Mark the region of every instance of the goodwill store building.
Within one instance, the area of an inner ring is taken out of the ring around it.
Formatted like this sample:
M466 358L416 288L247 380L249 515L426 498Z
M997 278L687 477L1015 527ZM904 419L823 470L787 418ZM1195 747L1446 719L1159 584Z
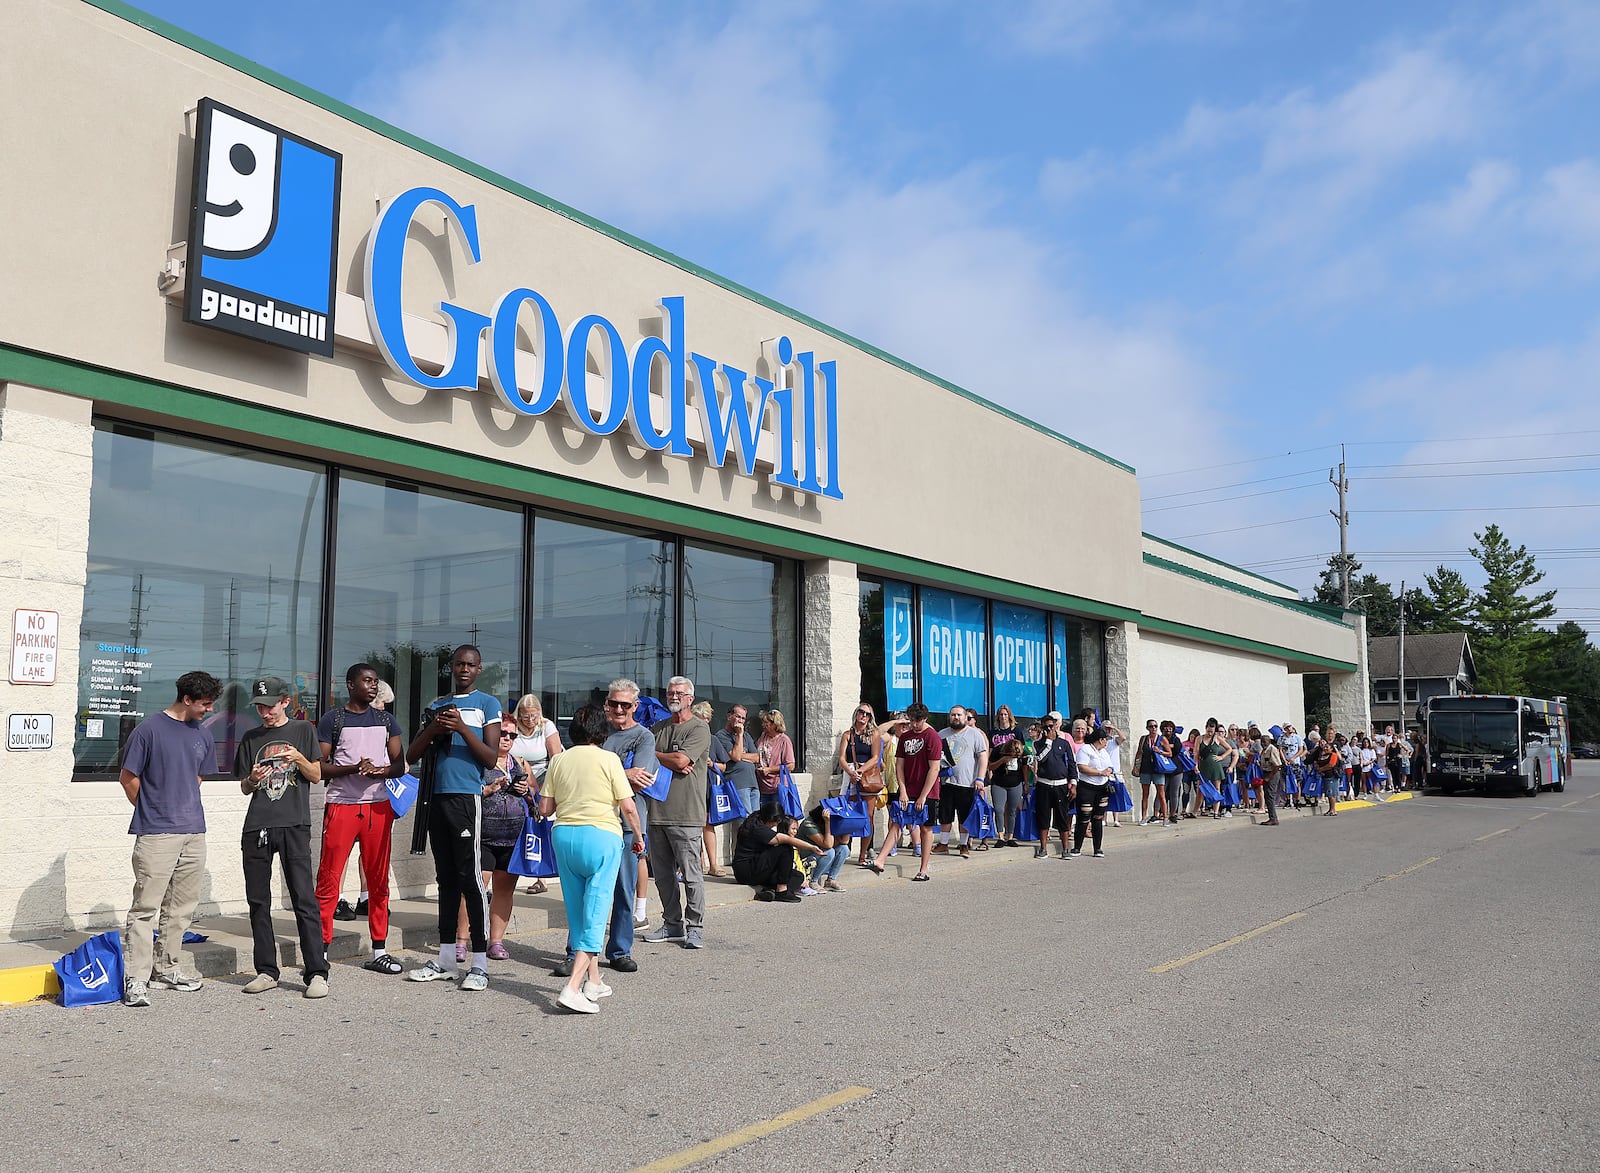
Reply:
M1022 717L1096 704L1128 730L1148 716L1298 717L1303 673L1332 673L1338 717L1353 724L1365 699L1357 631L1338 614L1297 602L1293 590L1143 534L1134 470L831 328L111 0L41 0L9 13L0 49L0 211L0 613L12 626L11 671L0 692L9 738L0 763L0 934L20 938L117 923L130 899L128 805L116 780L120 748L136 722L169 704L179 674L204 668L228 686L209 722L224 769L254 717L243 690L259 674L290 679L308 718L344 701L344 668L365 659L393 684L407 734L443 684L449 649L465 641L483 649L481 687L508 700L531 690L558 719L623 675L659 695L670 674L689 674L722 716L730 702L782 710L807 771L827 773L837 735L855 704L1010 707ZM223 778L204 783L211 854L200 914L244 906L237 842L246 800ZM887 419L923 420L966 439L962 472L896 455ZM395 836L400 888L420 891L432 872ZM1070 538L1070 517L1097 518L1093 559ZM994 543L975 519L1014 517L1019 540Z

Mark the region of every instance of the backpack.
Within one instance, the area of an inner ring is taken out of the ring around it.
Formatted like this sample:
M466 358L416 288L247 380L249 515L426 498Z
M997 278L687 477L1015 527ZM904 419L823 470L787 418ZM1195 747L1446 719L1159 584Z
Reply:
M336 752L349 710L344 706L340 706L333 712L332 729L332 740L330 744L329 755L330 761ZM387 736L399 736L400 732L396 718L386 710L376 710L381 714Z

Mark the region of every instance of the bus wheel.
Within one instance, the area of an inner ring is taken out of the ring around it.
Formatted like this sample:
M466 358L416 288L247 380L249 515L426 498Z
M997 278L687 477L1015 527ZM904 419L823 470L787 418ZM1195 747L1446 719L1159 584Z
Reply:
M1560 793L1564 792L1565 786L1565 775L1558 764L1556 777L1551 787L1555 793Z
M1529 796L1536 796L1543 790L1542 777L1542 765L1536 762L1534 766L1531 781L1531 787L1525 792Z

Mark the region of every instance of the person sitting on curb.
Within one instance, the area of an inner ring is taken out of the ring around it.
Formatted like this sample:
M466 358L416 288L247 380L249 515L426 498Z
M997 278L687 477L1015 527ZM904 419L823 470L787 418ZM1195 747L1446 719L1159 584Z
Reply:
M799 891L804 876L796 866L795 849L817 855L824 853L821 848L800 838L789 831L779 829L780 819L788 826L789 822L776 801L767 801L758 812L746 818L739 828L733 862L734 875L738 882L756 889L756 900L791 903L801 901Z
M834 835L830 812L819 803L810 810L805 819L801 820L796 831L797 836L821 849L821 853L813 863L810 885L817 892L844 892L836 877L849 853L850 837L846 835ZM803 891L803 895L813 894Z

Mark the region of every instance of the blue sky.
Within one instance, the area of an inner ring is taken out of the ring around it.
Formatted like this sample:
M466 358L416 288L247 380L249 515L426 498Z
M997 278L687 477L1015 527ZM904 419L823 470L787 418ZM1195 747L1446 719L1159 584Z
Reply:
M1477 580L1466 547L1490 520L1537 553L1564 616L1600 632L1600 508L1600 451L1600 153L1591 134L1600 106L1600 4L1570 0L1502 4L1062 1L977 5L936 0L729 4L393 3L226 5L194 0L150 0L145 9L845 330L1138 467L1149 530L1307 590L1337 543L1327 470L1349 446L1353 552L1382 577L1414 583L1441 561Z

